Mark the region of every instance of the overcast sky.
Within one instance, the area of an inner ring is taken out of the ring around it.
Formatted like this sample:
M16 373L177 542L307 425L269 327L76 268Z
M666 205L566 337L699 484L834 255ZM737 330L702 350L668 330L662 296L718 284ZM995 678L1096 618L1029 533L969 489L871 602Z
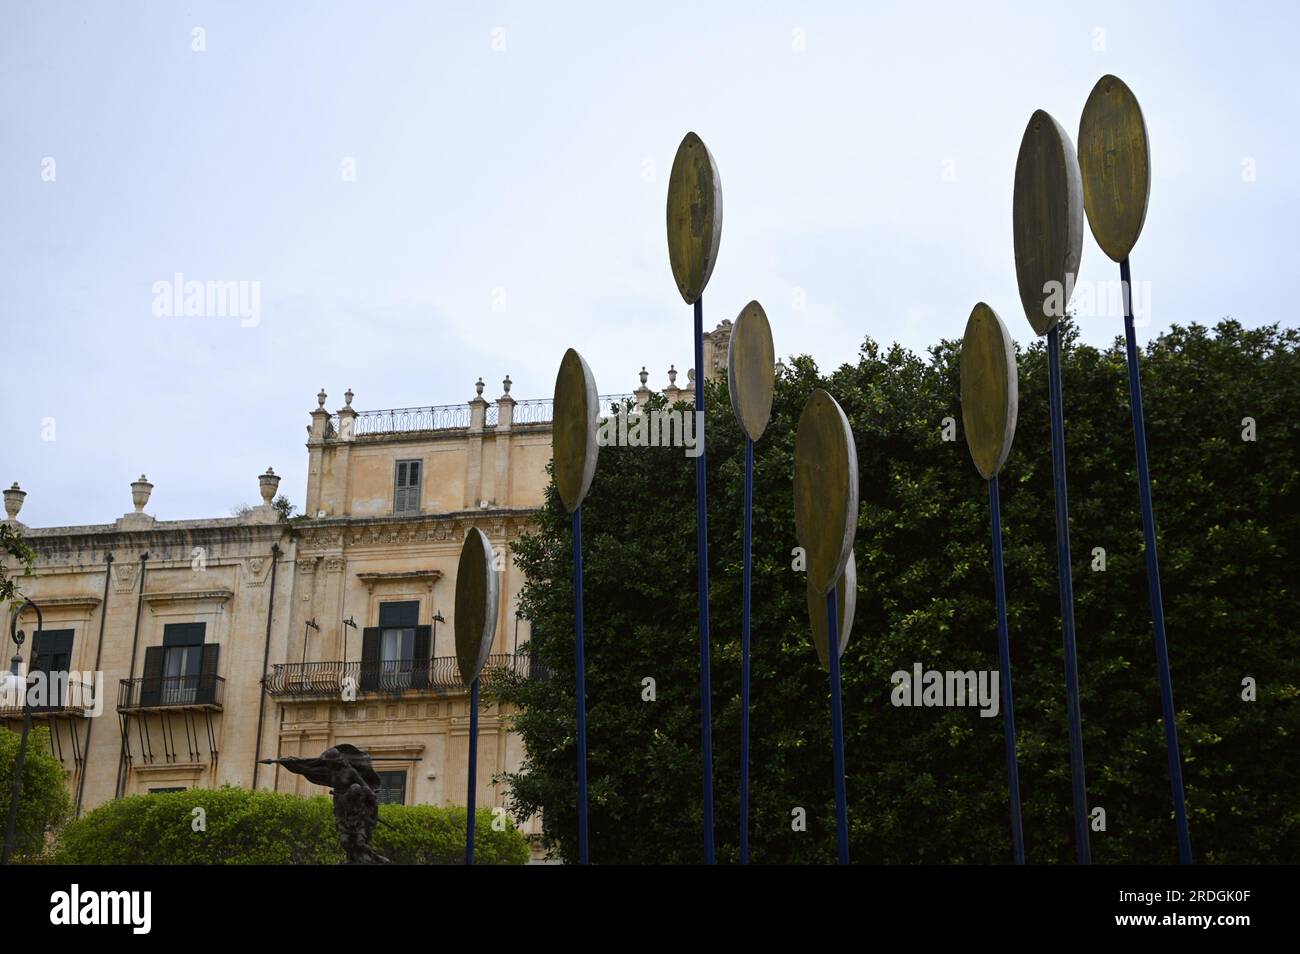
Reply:
M1105 72L1127 80L1145 108L1155 171L1146 228L1132 258L1134 280L1150 289L1148 338L1173 321L1291 322L1300 173L1295 4L1026 3L975 12L966 4L669 3L601 4L313 3L2 3L0 11L0 297L6 358L0 480L30 492L20 519L32 526L109 522L131 508L128 483L144 471L156 485L148 511L163 520L226 516L233 504L258 502L256 474L273 465L295 504L305 497L307 416L322 385L333 411L351 386L358 410L464 402L481 374L493 399L508 372L517 398L549 397L563 349L578 346L605 392L631 391L643 363L661 388L668 365L691 366L691 313L678 296L667 261L664 216L667 173L681 135L694 128L716 156L726 209L719 260L703 304L709 328L756 297L772 319L778 354L811 353L824 369L854 359L864 335L918 349L960 334L975 300L992 303L1022 344L1033 336L1016 297L1010 218L1015 155L1029 114L1044 107L1075 137L1085 97ZM159 316L153 289L179 272L188 280L259 282L258 318ZM1113 281L1118 271L1086 234L1080 281ZM1123 330L1120 316L1084 319L1084 338L1101 345Z

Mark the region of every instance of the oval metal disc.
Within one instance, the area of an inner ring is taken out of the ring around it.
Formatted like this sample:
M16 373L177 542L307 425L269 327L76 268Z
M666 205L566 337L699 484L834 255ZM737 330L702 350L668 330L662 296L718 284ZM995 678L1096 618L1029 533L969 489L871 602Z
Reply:
M1016 425L1018 408L1018 376L1013 342L1005 325L992 308L980 301L971 312L965 331L960 357L960 381L963 427L970 452L977 470L988 481L999 473L1011 449Z
M485 534L479 528L471 528L466 536L458 564L455 593L454 630L457 661L462 680L467 687L478 677L490 654L496 631L499 592L497 574L493 567L492 548Z
M797 539L805 551L809 586L824 596L841 575L851 552L858 518L858 469L855 443L845 414L833 397L822 388L813 392L803 410L797 427L794 458L794 498Z
M1078 157L1081 170L1085 210L1094 237L1105 254L1114 261L1121 262L1128 257L1141 232L1147 211L1150 188L1150 150L1144 119L1136 97L1123 81L1112 75L1105 75L1094 87L1084 107L1079 128Z
M856 563L854 553L850 551L849 559L836 584L836 595L838 619L839 652L841 657L848 643L854 619L856 604ZM817 593L810 585L807 591L807 600L814 646L822 666L829 670L826 593Z
M722 223L722 197L718 172L713 158L698 135L689 131L679 146L670 173L667 202L667 233L670 263L679 291L687 304L694 304L701 296L714 268L719 247Z
M564 506L571 514L581 505L590 487L596 467L598 450L597 436L599 405L596 386L590 368L578 352L571 348L563 356L556 379L553 404L553 454L555 479L559 495Z
M742 430L753 441L758 441L769 422L775 387L775 354L769 321L761 305L756 301L751 301L742 311L733 326L730 338L728 356L728 383L733 411Z
M1083 210L1081 175L1077 156L1066 132L1050 114L1040 110L1033 113L1021 142L1015 173L1013 205L1014 254L1020 298L1026 315L1037 334L1046 335L1064 315L1078 272L1082 246Z

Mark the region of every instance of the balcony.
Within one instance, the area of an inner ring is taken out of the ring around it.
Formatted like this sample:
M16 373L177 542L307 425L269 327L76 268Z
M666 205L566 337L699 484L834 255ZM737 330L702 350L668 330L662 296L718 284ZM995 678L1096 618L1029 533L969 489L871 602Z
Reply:
M276 697L311 698L340 697L348 686L354 687L358 696L372 694L399 696L407 692L444 694L466 691L459 672L456 657L436 657L430 660L412 661L392 661L375 664L335 661L283 664L276 664L263 680L267 694ZM531 654L497 654L489 656L481 677L481 684L487 686L503 675L512 673L528 679L540 676L540 666L534 663Z
M359 412L352 423L351 438L383 437L431 432L464 431L471 425L470 404L449 405L374 410ZM550 424L553 414L552 399L546 398L520 401L513 407L513 426ZM623 407L624 402L634 399L634 394L600 395L599 402L604 414L612 403ZM335 440L342 436L343 421L336 413L328 419L325 433L326 439ZM490 404L485 410L484 427L494 427L498 425L499 406Z
M47 674L48 681L42 694L40 690L29 690L30 714L36 719L58 716L86 716L88 710L94 708L95 698L95 685L67 679L65 673ZM0 720L21 718L24 712L20 696L15 699L6 699L0 706ZM33 699L37 694L42 697Z
M121 680L117 708L119 712L142 710L161 711L196 708L217 711L222 710L225 678L211 675L188 675L186 676L141 678Z

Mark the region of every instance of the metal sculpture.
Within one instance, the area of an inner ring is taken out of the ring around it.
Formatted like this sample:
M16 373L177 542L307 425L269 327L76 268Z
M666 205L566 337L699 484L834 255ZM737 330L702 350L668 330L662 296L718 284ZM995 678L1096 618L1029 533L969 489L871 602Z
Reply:
M1014 179L1013 226L1016 271L1020 297L1027 318L1038 335L1047 337L1050 407L1060 598L1062 619L1076 842L1079 864L1090 864L1090 855L1070 556L1061 369L1060 319L1065 315L1078 271L1082 245L1083 207L1081 175L1075 151L1066 131L1045 110L1034 111L1021 141Z
M585 688L585 657L581 507L594 476L598 453L597 428L599 401L594 378L588 365L576 350L570 348L562 358L555 385L553 407L553 454L556 485L562 504L571 515L574 562L577 742L578 824L579 864L588 864L588 799Z
M476 800L478 719L481 671L487 660L494 640L498 613L499 587L491 546L485 534L475 526L466 535L459 560L456 579L454 625L456 656L461 679L470 691L470 710L465 863L473 865Z
M669 179L666 216L669 260L680 294L694 308L695 404L698 454L696 464L697 541L701 700L701 723L705 860L712 865L715 861L712 759L707 516L702 294L716 263L722 224L722 196L716 163L700 138L693 132L687 133L676 152Z
M732 407L745 439L743 543L742 620L740 831L740 862L747 865L749 858L749 747L750 723L752 551L752 515L754 446L769 422L775 387L775 354L770 325L762 306L756 301L751 301L742 311L733 325L728 352L728 384Z
M975 305L967 321L960 357L960 376L963 429L975 467L988 484L992 530L993 561L1000 667L1001 696L1009 788L1013 857L1016 864L1025 864L1016 742L1002 543L999 473L1009 453L1014 436L1018 406L1018 383L1014 346L1006 326L990 306L981 301Z
M292 773L303 776L313 783L330 788L337 828L347 864L390 864L390 860L370 847L373 830L379 824L378 799L380 780L369 754L349 744L343 743L326 749L319 758L284 757L260 760L260 764L279 764Z
M848 831L840 661L842 646L839 634L842 621L837 608L837 588L843 576L847 592L846 568L851 558L858 516L858 468L855 442L844 411L829 393L819 388L812 393L801 414L796 433L794 459L794 501L797 537L805 555L809 588L824 607L826 622L826 646L836 646L839 651L827 652L831 698L834 784L835 788L838 862L849 864Z
M856 611L856 561L854 552L850 550L849 557L844 570L837 580L835 589L838 618L837 625L839 652L841 657L849 641ZM821 665L829 671L830 667L828 621L825 606L826 596L810 583L807 587L807 601L814 647Z
M1105 75L1095 85L1085 105L1080 124L1078 150L1085 209L1092 233L1105 254L1119 264L1123 294L1128 378L1150 602L1180 862L1189 865L1192 860L1164 616L1138 354L1132 305L1129 255L1144 225L1150 190L1150 147L1141 108L1129 87L1115 76Z

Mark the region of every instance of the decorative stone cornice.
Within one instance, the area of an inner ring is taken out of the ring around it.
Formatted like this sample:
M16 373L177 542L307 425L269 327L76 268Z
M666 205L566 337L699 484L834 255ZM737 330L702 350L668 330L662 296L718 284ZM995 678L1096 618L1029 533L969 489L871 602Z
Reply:
M366 745L366 752L374 758L387 756L400 758L404 757L413 758L420 756L426 749L425 743L419 742L396 742L392 743L375 743Z
M395 582L424 582L431 591L435 583L444 576L442 571L434 569L385 572L359 572L355 575L366 585L368 592L372 592L376 584Z
M101 597L95 596L70 596L66 597L42 597L36 601L43 611L53 609L82 609L88 612L92 611L100 605L102 601Z
M133 772L142 775L195 774L207 770L207 763L201 762L171 762L147 763L137 762L130 767Z
M534 508L470 510L446 514L401 517L393 516L356 518L352 517L322 518L300 524L298 530L304 554L336 552L348 547L385 546L402 546L424 543L460 543L471 527L478 527L491 537L500 539L517 535L533 525L538 511Z
M222 603L229 601L234 595L233 591L223 588L216 589L189 591L147 592L143 594L144 601L150 605L191 601L212 601Z

